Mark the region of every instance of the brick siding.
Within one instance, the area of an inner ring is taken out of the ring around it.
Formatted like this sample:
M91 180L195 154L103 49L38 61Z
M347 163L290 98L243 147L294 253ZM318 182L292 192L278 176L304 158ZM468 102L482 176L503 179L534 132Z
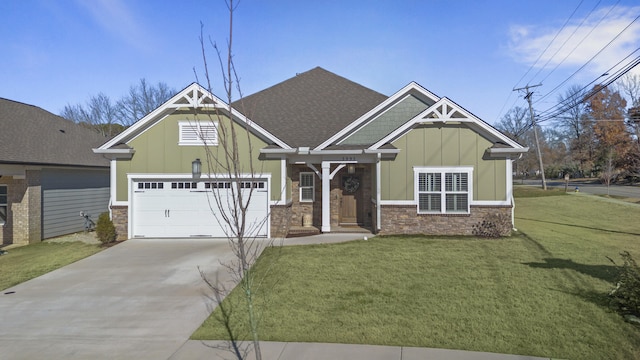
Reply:
M381 230L379 233L383 235L398 234L454 235L473 235L474 227L480 225L487 215L498 214L501 216L506 216L511 220L511 206L471 206L471 210L470 214L417 214L417 210L415 205L408 206L402 205L381 205ZM503 226L500 230L501 235L506 236L510 234L511 230L511 226Z
M116 230L117 236L118 241L122 240L126 240L128 237L128 206L111 206L112 221Z
M25 171L25 179L17 179L10 177L4 177L0 178L0 184L7 185L8 199L7 220L5 224L0 226L0 239L2 244L14 244L25 245L42 241L41 214L41 204L42 200L41 191L41 173L39 170Z

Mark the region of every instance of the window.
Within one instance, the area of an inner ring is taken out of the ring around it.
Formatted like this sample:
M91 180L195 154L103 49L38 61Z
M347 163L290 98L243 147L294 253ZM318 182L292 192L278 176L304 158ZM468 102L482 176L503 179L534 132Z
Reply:
M314 178L315 174L311 172L301 172L300 175L299 187L300 191L300 202L314 202Z
M471 178L472 168L463 168L440 169L436 168L418 168L414 169L416 176L416 182L417 186L416 197L418 209L418 213L469 213L469 206L471 194L469 183Z
M7 186L5 185L0 185L0 225L5 224L7 217L8 201L8 197Z
M179 122L179 145L201 145L218 146L218 141L217 122L203 121L192 121L188 122Z

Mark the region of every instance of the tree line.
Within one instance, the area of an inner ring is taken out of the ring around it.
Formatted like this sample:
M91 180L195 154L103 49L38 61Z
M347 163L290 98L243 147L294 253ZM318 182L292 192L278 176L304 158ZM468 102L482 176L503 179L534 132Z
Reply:
M612 182L640 182L640 75L627 74L610 87L596 85L587 92L582 86L574 85L557 98L558 104L565 104L567 111L542 125L536 125L538 132L542 135L539 142L546 178L561 178L568 174L573 178L580 177L598 177L607 185ZM514 140L531 149L514 163L514 174L519 177L531 177L540 175L533 130L528 109L517 106L508 111L495 126Z
M158 107L177 93L175 89L171 88L165 83L150 84L143 78L136 84L131 86L128 93L115 101L102 92L91 96L84 104L80 103L73 105L68 103L61 112L60 116L93 129L105 137L113 137Z

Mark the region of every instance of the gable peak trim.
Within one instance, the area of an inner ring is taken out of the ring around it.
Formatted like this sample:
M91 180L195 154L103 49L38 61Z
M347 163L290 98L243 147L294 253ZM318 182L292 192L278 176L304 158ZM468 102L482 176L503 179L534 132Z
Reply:
M381 103L357 119L337 133L316 147L314 150L321 150L335 143L340 143L352 133L358 130L361 126L374 119L382 112L394 104L401 101L410 95L419 95L424 96L435 102L440 101L439 97L417 83L413 81L389 97Z

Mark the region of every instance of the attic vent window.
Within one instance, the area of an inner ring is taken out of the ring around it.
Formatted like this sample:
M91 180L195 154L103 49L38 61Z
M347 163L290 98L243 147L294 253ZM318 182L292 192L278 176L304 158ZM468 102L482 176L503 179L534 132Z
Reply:
M218 133L217 129L218 123L210 121L186 121L184 122L179 122L179 145L188 146L200 146L204 145L209 146L218 146Z

